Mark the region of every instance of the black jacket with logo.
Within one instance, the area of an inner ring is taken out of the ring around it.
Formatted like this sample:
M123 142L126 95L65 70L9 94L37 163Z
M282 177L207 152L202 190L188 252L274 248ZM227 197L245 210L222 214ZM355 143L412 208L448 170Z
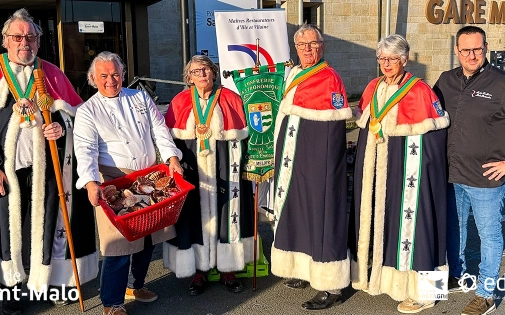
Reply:
M480 71L466 80L460 67L442 73L433 89L438 96L444 109L448 112L451 122L448 132L447 152L449 167L449 182L482 188L491 188L501 186L505 181L505 176L498 181L490 180L482 175L487 169L481 167L486 163L500 161L505 161L505 72L494 67L486 60Z

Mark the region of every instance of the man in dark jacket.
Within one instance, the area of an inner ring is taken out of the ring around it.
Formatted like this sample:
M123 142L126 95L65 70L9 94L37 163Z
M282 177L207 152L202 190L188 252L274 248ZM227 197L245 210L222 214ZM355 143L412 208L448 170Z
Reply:
M471 208L481 241L481 260L476 295L463 309L462 314L487 314L496 308L493 299L493 294L499 274L503 248L501 217L505 192L505 137L505 72L492 67L486 59L487 45L485 32L481 28L473 26L467 26L457 31L455 52L461 64L458 68L442 73L434 88L451 119L451 124L448 130L447 150L449 167L449 193L447 246L450 278L449 287L450 291L458 291L465 281L466 275L465 249L467 234L467 222Z

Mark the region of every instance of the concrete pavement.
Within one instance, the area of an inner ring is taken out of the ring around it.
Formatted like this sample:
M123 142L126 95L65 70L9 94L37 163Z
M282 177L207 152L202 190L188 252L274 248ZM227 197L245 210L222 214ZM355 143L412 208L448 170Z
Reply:
M341 305L320 311L305 311L299 304L313 297L317 292L310 288L299 290L289 289L282 285L283 280L272 275L257 279L257 290L252 292L252 279L243 279L244 291L238 294L229 293L221 284L214 282L210 283L207 290L203 295L194 297L189 296L186 291L191 279L177 279L173 273L163 268L161 254L161 246L157 245L149 271L146 286L159 294L159 299L152 303L127 302L125 306L129 314L180 314L209 315L225 314L244 315L262 314L266 315L277 314L288 314L292 315L301 314L351 314L378 315L401 314L396 311L398 303L385 295L371 296L366 293L348 288L343 291L345 302ZM468 301L473 297L473 291L466 293L457 293L449 295L448 301L440 301L436 306L421 313L426 315L445 314L459 314ZM24 314L46 314L57 315L80 314L78 303L57 308L43 302L32 302L23 299ZM85 303L85 315L97 315L102 314L102 307L99 297L99 278L82 286ZM468 270L470 274L476 275L480 258L479 250L480 244L475 225L471 216L468 244ZM273 234L269 224L261 223L258 231L263 239L264 253L270 261L270 250L273 239ZM498 309L494 314L505 314L505 305L500 305L505 293L497 291L497 302ZM347 138L351 141L357 141L357 129L348 131ZM502 261L501 274L504 275L505 267Z

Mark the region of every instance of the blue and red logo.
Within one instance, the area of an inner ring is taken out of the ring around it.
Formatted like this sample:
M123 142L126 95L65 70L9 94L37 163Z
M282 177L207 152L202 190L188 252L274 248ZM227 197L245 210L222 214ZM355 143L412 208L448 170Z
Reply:
M254 63L255 63L257 59L256 50L256 45L254 44L240 44L236 45L228 45L228 51L236 51L243 52L247 54L252 58L253 62ZM264 57L267 65L273 65L274 63L273 59L269 53L263 48L261 47L260 46L258 50L260 55Z

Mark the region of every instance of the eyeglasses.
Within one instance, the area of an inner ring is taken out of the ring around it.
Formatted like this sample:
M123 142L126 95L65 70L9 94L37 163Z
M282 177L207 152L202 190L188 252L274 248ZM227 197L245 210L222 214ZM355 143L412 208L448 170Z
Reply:
M377 62L378 60L379 64L385 64L387 61L390 64L398 64L401 59L402 58L394 57L396 58L382 57L377 57Z
M323 42L321 41L313 41L309 42L303 42L295 43L296 48L299 50L304 50L308 45L311 49L315 49L320 47Z
M459 50L459 53L464 57L468 57L472 51L475 56L479 56L483 54L484 50L483 46L478 48L468 49L463 49Z
M192 75L198 77L200 77L204 75L204 73L206 74L210 73L211 69L207 67L203 67L205 68L194 69L188 72Z
M34 42L38 39L39 35L30 35L32 34L24 35L20 35L16 34L14 35L8 35L8 34L5 36L10 36L16 42L20 42L24 39L23 38L28 42Z

